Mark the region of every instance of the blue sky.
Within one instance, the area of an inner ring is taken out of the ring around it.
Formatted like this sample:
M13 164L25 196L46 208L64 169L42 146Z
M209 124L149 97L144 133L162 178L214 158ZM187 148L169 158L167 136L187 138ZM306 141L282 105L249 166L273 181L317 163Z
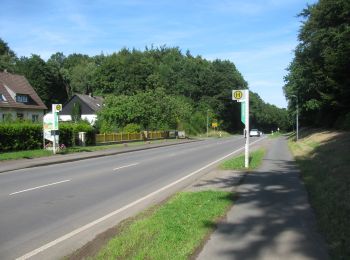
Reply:
M297 44L297 36L301 23L297 16L307 4L315 3L315 0L203 0L191 1L179 0L175 1L165 0L114 0L66 0L58 1L36 0L1 0L0 21L0 36L18 56L28 56L38 53L44 60L59 51L65 54L80 53L91 55L103 53L108 54L119 51L123 47L143 50L148 45L178 47L184 52L188 50L194 55L199 55L210 60L218 58L232 61L248 82L250 89L260 95L264 101L280 107L287 107L282 88L284 84L283 78L287 73L285 69L293 58L293 51Z

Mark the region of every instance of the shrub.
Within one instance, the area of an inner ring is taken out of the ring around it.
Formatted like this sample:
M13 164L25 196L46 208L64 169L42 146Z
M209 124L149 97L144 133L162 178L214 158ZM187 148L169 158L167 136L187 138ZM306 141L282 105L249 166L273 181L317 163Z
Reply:
M0 152L10 151L29 150L36 149L40 149L43 145L43 128L42 124L38 123L34 123L23 121L22 122L0 123ZM76 145L77 143L76 137L77 139L78 132L86 132L86 144L90 145L94 143L94 139L95 133L93 127L87 123L83 121L78 123L60 123L59 127L60 131L60 138L59 142L66 145L67 147Z
M89 145L94 144L94 138L95 132L93 127L89 124L84 121L80 121L76 123L61 123L59 127L60 129L60 143L62 143L66 145L67 146L73 146L77 144L78 144L78 133L81 132L86 132L86 144Z
M127 133L137 133L141 132L141 128L140 125L132 123L128 124L124 127L122 132Z
M43 139L42 124L36 124L24 121L25 122L20 122L4 123L0 124L0 151L4 152L5 151L28 150L41 148L43 144Z

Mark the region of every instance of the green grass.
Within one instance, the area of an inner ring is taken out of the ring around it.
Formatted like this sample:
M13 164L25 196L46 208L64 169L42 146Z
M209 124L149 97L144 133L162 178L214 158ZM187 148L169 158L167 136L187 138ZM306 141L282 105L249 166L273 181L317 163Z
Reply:
M232 158L223 162L219 167L224 170L247 170L244 166L245 161L245 157L243 153L237 157ZM265 149L259 149L255 151L250 153L249 158L249 166L248 170L256 169L260 166L265 154Z
M204 191L200 192L183 192L178 194L165 204L148 212L144 213L133 221L127 223L120 228L119 234L108 242L108 244L92 259L189 259L207 236L215 227L215 221L219 218L225 215L227 211L232 204L232 193L217 191Z
M321 132L307 135L297 142L290 141L289 145L295 157L300 169L302 178L304 182L309 195L310 202L315 212L318 226L326 239L332 259L350 259L350 163L350 133Z
M283 135L283 133L279 132L274 132L273 134L269 134L269 138L277 138Z
M32 150L22 151L10 152L0 153L0 161L7 160L26 159L43 157L47 156L51 156L53 155L52 151L40 149L37 150ZM125 147L125 144L112 144L94 146L78 147L80 146L66 148L65 150L59 152L58 154L67 154L81 152L90 152L102 150L113 149L119 149ZM137 142L131 142L126 144L129 147L133 147L142 146L148 143L144 141L139 141ZM154 140L150 142L153 144L167 142L172 142L177 140L175 139L169 139L165 140Z
M25 159L27 159L36 158L41 157L53 155L51 151L40 149L42 150L30 150L24 151L12 152L0 153L0 161L5 160Z

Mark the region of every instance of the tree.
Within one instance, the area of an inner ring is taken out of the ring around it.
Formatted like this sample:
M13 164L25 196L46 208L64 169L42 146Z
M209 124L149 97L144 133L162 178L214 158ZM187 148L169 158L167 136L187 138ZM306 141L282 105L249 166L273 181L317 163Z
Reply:
M2 71L6 70L9 72L14 72L15 70L15 66L17 58L14 52L9 48L7 43L0 38L0 71Z
M75 102L73 105L73 107L71 113L72 120L73 122L77 122L81 120L81 107L80 103Z
M67 94L65 91L64 84L61 76L54 66L49 63L47 63L37 55L33 55L29 58L23 57L17 62L16 68L18 73L24 75L28 80L42 100L49 108L52 103L63 103L67 98Z
M284 87L285 94L289 102L290 109L295 110L296 100L290 96L297 95L301 112L301 120L304 124L313 125L332 126L344 116L350 112L350 88L349 90L350 79L350 2L346 0L320 0L319 2L304 9L300 16L305 19L299 34L299 40L300 42L295 51L295 56L293 61L288 68L289 72L285 79L286 83Z

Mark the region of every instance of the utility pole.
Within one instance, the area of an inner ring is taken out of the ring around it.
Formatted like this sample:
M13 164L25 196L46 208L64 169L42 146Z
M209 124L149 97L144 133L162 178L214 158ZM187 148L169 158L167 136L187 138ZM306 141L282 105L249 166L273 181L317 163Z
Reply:
M206 126L207 130L206 128L207 132L207 136L208 138L209 124L209 117L208 112L209 114L209 109L207 109L207 121Z
M298 109L299 111L298 104L298 97L295 95L291 95L291 97L295 97L296 99L296 141L300 140L299 139L299 117L298 113L299 115Z

